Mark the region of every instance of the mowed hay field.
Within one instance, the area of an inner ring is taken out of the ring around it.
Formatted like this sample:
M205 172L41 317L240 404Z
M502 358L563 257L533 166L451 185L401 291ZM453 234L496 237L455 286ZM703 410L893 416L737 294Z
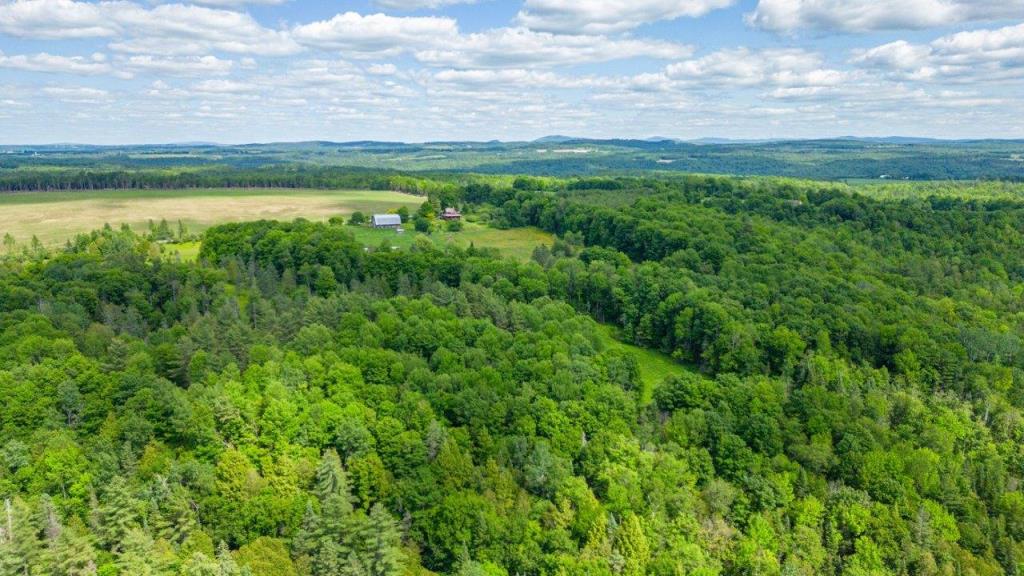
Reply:
M158 222L164 218L175 228L180 219L191 232L199 232L218 223L266 219L289 220L301 217L313 220L326 220L333 216L346 216L354 211L385 212L406 206L413 210L426 200L422 197L397 192L383 191L255 189L190 189L186 190L123 190L56 192L37 192L0 194L0 237L9 232L19 244L27 244L34 234L44 245L58 245L78 234L92 231L108 223L115 227L125 223L138 230L144 230L150 221Z

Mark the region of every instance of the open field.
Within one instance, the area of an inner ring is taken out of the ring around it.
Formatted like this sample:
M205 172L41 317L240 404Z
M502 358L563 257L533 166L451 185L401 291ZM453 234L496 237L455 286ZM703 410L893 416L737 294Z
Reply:
M145 190L70 192L37 192L0 195L0 236L9 233L20 243L27 243L34 234L45 245L57 245L78 234L97 229L107 223L116 226L126 223L138 230L145 229L149 222L165 219L174 226L179 219L194 233L218 223L264 219L287 220L302 217L312 220L325 220L333 216L345 216L355 211L374 212L388 211L403 206L414 208L424 201L422 197L386 191L248 189L194 189L190 190Z
M482 224L466 222L461 232L434 231L429 237L435 243L441 245L452 244L464 248L471 244L481 248L485 247L498 249L503 255L512 257L522 261L528 260L537 246L543 244L550 245L554 240L554 236L536 228L519 228L503 230L488 227ZM368 246L377 246L386 241L390 241L392 245L401 248L408 248L414 243L416 238L424 235L414 231L410 229L401 235L391 230L382 230L365 227L347 227L348 231L354 234L357 240Z

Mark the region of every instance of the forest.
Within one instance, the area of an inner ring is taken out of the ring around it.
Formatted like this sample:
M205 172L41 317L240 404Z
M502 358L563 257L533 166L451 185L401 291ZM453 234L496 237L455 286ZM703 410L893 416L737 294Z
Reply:
M1001 183L989 184L992 195L928 194L926 189L871 195L828 182L720 177L460 178L408 179L425 198L418 222L452 206L498 229L536 226L558 237L523 263L472 245L464 249L420 240L407 249L361 245L343 220L228 223L205 231L197 262L162 255L158 239L109 225L53 251L5 251L0 264L0 576L158 575L205 576L467 576L1016 575L1024 568L1024 309L1024 205ZM640 379L638 357L600 337L611 326L625 342L670 355L681 369L652 386ZM334 174L387 186L390 173Z

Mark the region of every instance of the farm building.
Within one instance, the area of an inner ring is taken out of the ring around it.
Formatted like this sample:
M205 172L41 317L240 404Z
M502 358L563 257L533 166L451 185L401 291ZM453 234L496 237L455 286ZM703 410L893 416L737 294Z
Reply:
M441 218L448 221L461 219L461 213L454 208L446 208L441 215Z
M402 223L401 216L397 214L376 214L372 216L373 228L391 228L396 229L401 227Z

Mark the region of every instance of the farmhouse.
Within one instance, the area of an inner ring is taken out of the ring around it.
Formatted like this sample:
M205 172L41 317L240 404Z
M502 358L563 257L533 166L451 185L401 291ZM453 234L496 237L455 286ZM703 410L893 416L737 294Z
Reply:
M454 208L446 208L441 215L441 218L446 221L459 220L461 219L461 213Z
M373 228L386 228L397 229L401 227L402 223L401 216L397 214L376 214L372 216Z

